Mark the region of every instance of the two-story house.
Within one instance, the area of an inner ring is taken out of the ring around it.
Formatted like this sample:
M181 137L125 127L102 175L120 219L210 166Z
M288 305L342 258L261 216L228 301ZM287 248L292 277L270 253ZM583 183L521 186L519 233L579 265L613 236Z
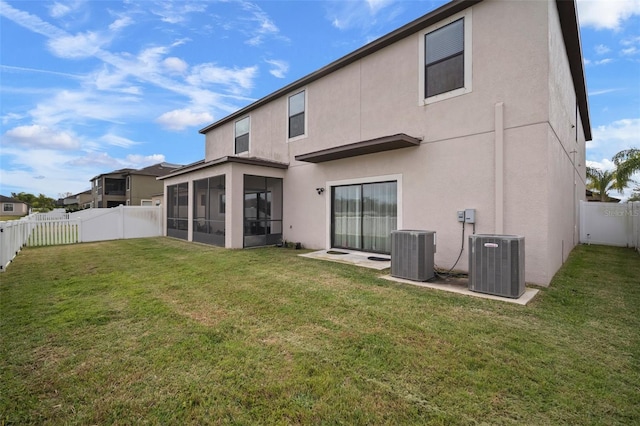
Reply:
M153 165L140 169L136 169L126 168L99 175L91 179L92 185L92 205L96 208L106 208L115 207L119 205L129 205L133 206L148 205L152 205L152 197L157 194L162 192L164 187L162 182L157 180L157 178L173 172L183 166L164 162Z
M166 235L233 248L272 244L281 239L300 242L307 248L343 248L378 253L390 253L390 231L397 229L435 230L437 242L436 265L449 269L467 246L465 239L470 233L523 235L526 247L526 282L547 285L578 241L578 204L585 196L585 141L592 139L575 1L559 0L518 2L488 0L451 2L200 130L206 136L204 159L165 176ZM457 211L475 208L475 225L458 222ZM455 269L467 269L467 255L463 255Z

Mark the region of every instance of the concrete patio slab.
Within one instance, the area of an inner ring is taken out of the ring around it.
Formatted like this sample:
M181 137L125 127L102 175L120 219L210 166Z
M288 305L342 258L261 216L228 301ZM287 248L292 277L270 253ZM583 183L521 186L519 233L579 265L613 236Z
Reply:
M390 256L363 252L351 250L337 249L331 250L322 250L299 255L305 257L343 263L379 270L383 270L391 267ZM387 260L373 260L370 258L385 259Z
M524 293L520 298L516 299L492 295L470 291L468 288L468 279L452 277L450 278L443 278L437 277L429 282L421 282L398 278L383 274L380 278L401 283L427 288L451 292L463 295L475 297L495 300L522 305L527 305L535 296L540 291L537 289L527 288ZM322 250L298 255L299 256L354 265L373 269L381 271L391 267L391 263L390 256L343 249L335 249L331 250ZM386 260L372 260L372 258L381 259Z
M433 281L429 282L419 282L395 277L388 275L384 275L379 277L387 280L427 288L451 292L464 295L482 298L495 300L522 305L527 305L535 296L539 291L538 289L526 288L522 296L516 299L475 292L468 289L468 280L465 278L457 278L445 279L437 278Z

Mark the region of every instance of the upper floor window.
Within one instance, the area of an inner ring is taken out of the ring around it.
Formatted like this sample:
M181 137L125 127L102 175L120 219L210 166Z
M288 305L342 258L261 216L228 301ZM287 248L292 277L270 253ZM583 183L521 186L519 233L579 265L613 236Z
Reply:
M423 34L421 42L422 46L421 50L423 69L421 73L421 95L424 104L471 92L471 8L464 12L426 30Z
M130 189L131 180L131 176L129 175L127 176L126 177L126 190L129 191Z
M305 134L305 90L289 97L288 114L289 138L300 136Z
M460 19L439 29L427 34L425 38L425 99L433 96L463 87L464 83L464 19Z
M235 122L235 153L237 154L249 151L250 120L248 116L243 119L239 120Z

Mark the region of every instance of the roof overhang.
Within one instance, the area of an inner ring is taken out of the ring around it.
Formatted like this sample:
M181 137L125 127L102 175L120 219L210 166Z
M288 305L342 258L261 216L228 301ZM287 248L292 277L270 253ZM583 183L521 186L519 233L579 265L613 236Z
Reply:
M592 140L588 102L588 95L584 70L578 17L576 7L576 2L573 0L556 0L556 4L558 11L566 52L569 62L576 98L577 107L580 113L581 119L586 141Z
M177 170L174 172L157 178L157 180L161 180L185 174L195 171L228 163L234 163L265 167L280 169L287 169L289 164L251 157L244 157L226 156L207 162L202 160Z
M313 163L319 163L369 154L404 148L419 146L421 140L402 133L397 134L335 147L300 155L295 155L295 160Z

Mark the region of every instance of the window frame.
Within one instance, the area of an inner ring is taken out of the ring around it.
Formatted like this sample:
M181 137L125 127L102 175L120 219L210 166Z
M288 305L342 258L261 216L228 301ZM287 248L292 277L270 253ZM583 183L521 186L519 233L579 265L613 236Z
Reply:
M422 106L459 96L472 92L472 52L473 48L472 39L472 8L470 7L459 13L453 15L433 25L418 33L419 41L418 46L419 50L418 59L419 65L418 104ZM464 81L463 87L439 94L428 97L426 97L426 77L425 73L426 63L426 36L460 19L463 19L464 45L463 57Z
M251 123L250 116L246 116L238 120L234 121L234 154L237 155L245 154L248 155L250 149L251 139ZM243 133L239 135L237 133L237 124L245 120L248 120L248 129L247 133ZM247 149L243 151L238 151L238 138L243 136L246 134L247 136Z
M13 212L15 211L13 203L4 203L3 206L3 212Z
M287 124L287 141L294 141L306 138L308 133L308 124L307 120L308 116L307 112L308 106L307 97L307 88L305 87L287 96L286 108ZM290 110L290 104L291 98L300 94L300 93L304 93L304 108L302 112L295 115L303 114L303 133L295 136L291 136L291 120L292 116Z

